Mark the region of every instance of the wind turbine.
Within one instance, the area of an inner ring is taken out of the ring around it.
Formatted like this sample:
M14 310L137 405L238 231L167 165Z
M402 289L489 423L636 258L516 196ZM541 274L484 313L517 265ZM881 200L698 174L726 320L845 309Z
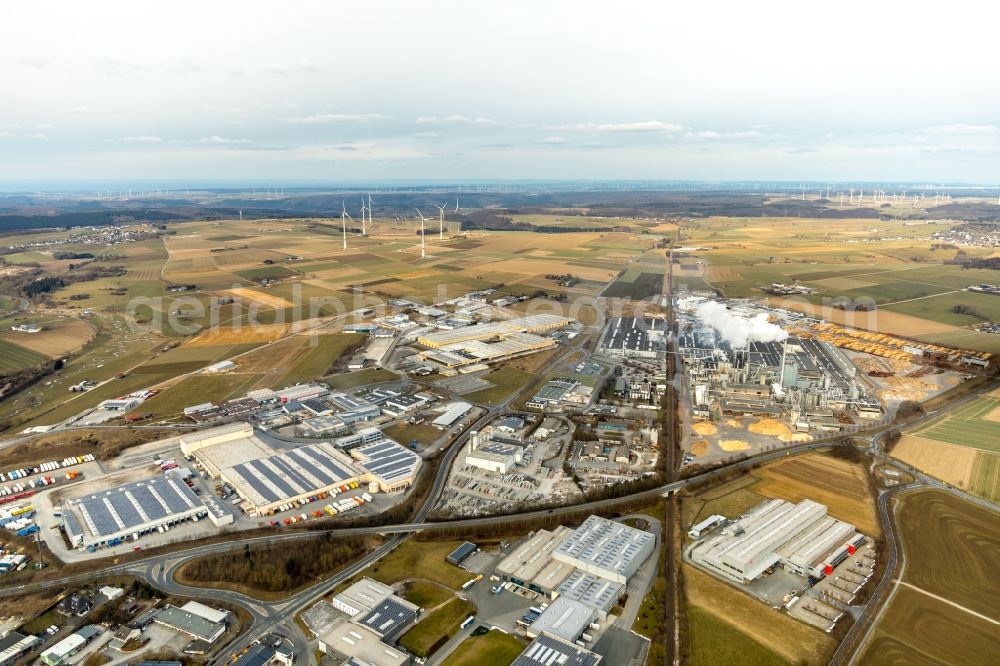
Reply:
M443 220L445 205L439 206L435 204L435 205L439 210L439 239L443 241Z
M421 229L420 233L421 239L421 258L424 259L426 255L425 254L425 231L424 224L426 219L418 209L416 209L421 221Z
M239 220L242 221L243 217L243 211L241 208L239 211Z
M362 200L361 214L362 228L362 236L368 235L366 233L366 223L365 212L367 211L365 198L363 195Z
M347 248L346 223L346 219L350 217L346 210L346 204L342 199L342 212L341 217L342 223L343 245L343 249L346 250Z
M373 224L372 211L372 198L369 192L367 196L368 200L368 204L367 208L368 212L368 219L369 223Z
M454 212L457 215L459 212L459 200L456 196L456 200ZM1000 205L1000 197L998 197L998 205Z

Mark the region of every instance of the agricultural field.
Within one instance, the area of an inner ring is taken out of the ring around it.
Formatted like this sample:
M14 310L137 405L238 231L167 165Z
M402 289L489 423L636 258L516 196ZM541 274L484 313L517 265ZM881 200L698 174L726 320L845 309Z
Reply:
M912 434L924 438L1000 454L1000 397L982 396L971 402L951 411L914 430Z
M36 333L21 333L9 330L0 332L0 340L4 340L52 359L64 357L81 349L96 335L96 329L85 320L74 318L62 318L53 320L46 320L35 322L42 327L43 331Z
M970 492L1000 504L1000 455L982 452L977 452L971 477L968 486Z
M0 338L0 372L6 372L18 370L30 367L46 360L46 356L30 349L4 339Z
M995 565L1000 554L1000 523L997 519L997 513L941 491L929 490L914 492L903 497L897 510L897 519L907 559L904 581L932 594L936 594L973 611L999 620L995 601L1000 591L1000 585L995 576ZM936 529L924 529L928 525L933 525Z
M868 485L862 465L819 453L808 453L774 462L752 471L748 475L699 495L686 502L685 519L694 523L714 513L735 517L768 498L778 498L793 502L810 499L826 505L831 516L852 524L865 535L878 536L880 532L875 514L873 493Z
M993 512L938 490L921 490L904 495L896 512L906 563L903 579L861 656L860 663L890 664L987 663L983 657L1000 651L1000 622L995 601L1000 591L995 575L995 564L1000 554L1000 523Z
M695 664L745 663L750 664L826 664L828 655L836 645L834 640L818 629L761 605L758 600L688 564L683 564L683 573L690 615L691 660ZM728 660L738 647L746 655L734 661Z
M1000 298L962 291L970 285L996 282L995 272L946 263L954 258L955 250L934 249L926 238L931 232L949 229L950 223L901 222L896 220L842 219L818 226L816 221L793 218L708 218L691 222L681 228L683 245L704 248L693 254L709 263L703 283L718 288L728 297L766 297L762 288L773 282L801 284L817 290L812 295L768 299L776 305L808 313L836 298L877 305L877 313L849 313L826 306L818 312L833 320L919 340L1000 354L1000 336L973 331L971 325L1000 318ZM674 269L675 282L685 281L696 285L703 280L686 271ZM969 257L988 255L988 248L964 248ZM957 304L969 306L965 313L954 312Z
M893 457L909 465L956 487L963 489L970 489L972 475L978 456L989 455L971 448L947 443L910 434L905 434L892 450Z

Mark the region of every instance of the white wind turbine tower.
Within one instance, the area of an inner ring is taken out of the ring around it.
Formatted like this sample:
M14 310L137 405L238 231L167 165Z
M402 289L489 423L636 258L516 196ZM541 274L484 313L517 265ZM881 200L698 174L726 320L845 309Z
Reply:
M425 229L424 224L426 219L418 209L416 209L421 221L421 229L420 233L421 239L421 259L424 259L426 257L425 252Z
M240 209L239 212L239 220L242 221L243 219L243 209Z
M368 214L368 219L369 223L373 225L372 210L372 199L370 193L367 194L368 202L368 208L367 206Z
M435 205L439 210L439 240L443 240L443 220L444 212L446 204L439 206L435 204Z
M365 198L363 195L362 200L361 214L362 228L362 236L368 235L366 233L366 223L365 212L367 211Z
M456 197L456 201L455 205L454 212L457 215L459 212L459 200L457 196ZM998 205L1000 205L1000 197L998 197Z
M346 210L346 204L342 199L342 212L341 217L342 223L343 245L343 249L346 250L347 248L346 223L346 219L350 217Z
M854 188L851 188L850 191L850 197L849 201L850 205L853 205L854 203L853 196Z

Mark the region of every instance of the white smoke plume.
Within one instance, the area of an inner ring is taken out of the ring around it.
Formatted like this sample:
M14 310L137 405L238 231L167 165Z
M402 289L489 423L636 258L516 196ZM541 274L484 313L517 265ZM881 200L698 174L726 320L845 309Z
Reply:
M752 318L744 318L733 313L720 303L712 301L708 301L698 306L695 313L699 320L717 330L722 337L732 348L740 348L745 347L748 341L762 342L779 341L784 340L789 336L782 328L768 321L767 313L760 313Z

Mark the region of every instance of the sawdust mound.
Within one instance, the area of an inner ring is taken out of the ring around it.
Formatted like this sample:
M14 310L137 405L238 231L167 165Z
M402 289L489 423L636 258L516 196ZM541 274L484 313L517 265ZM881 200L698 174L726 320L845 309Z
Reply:
M750 449L750 445L746 442L741 440L722 440L717 443L721 449L728 452L739 451Z
M709 449L709 442L706 440L699 440L692 443L691 454L695 456L699 456L703 455L707 453Z
M803 433L795 433L793 434L784 434L779 436L778 439L783 442L787 442L796 443L810 441L813 439L810 435Z
M697 435L704 436L710 436L718 433L716 426L709 422L698 422L693 425L692 429Z
M887 388L877 392L878 397L884 401L895 400L922 400L926 397L928 393L934 391L937 387L933 384L913 378L903 377L888 377L883 380Z
M738 428L743 426L743 424L740 420L736 419L727 419L726 424L730 427L734 428Z
M749 425L748 430L753 433L774 436L788 435L792 432L784 423L772 418L763 418L758 421Z

